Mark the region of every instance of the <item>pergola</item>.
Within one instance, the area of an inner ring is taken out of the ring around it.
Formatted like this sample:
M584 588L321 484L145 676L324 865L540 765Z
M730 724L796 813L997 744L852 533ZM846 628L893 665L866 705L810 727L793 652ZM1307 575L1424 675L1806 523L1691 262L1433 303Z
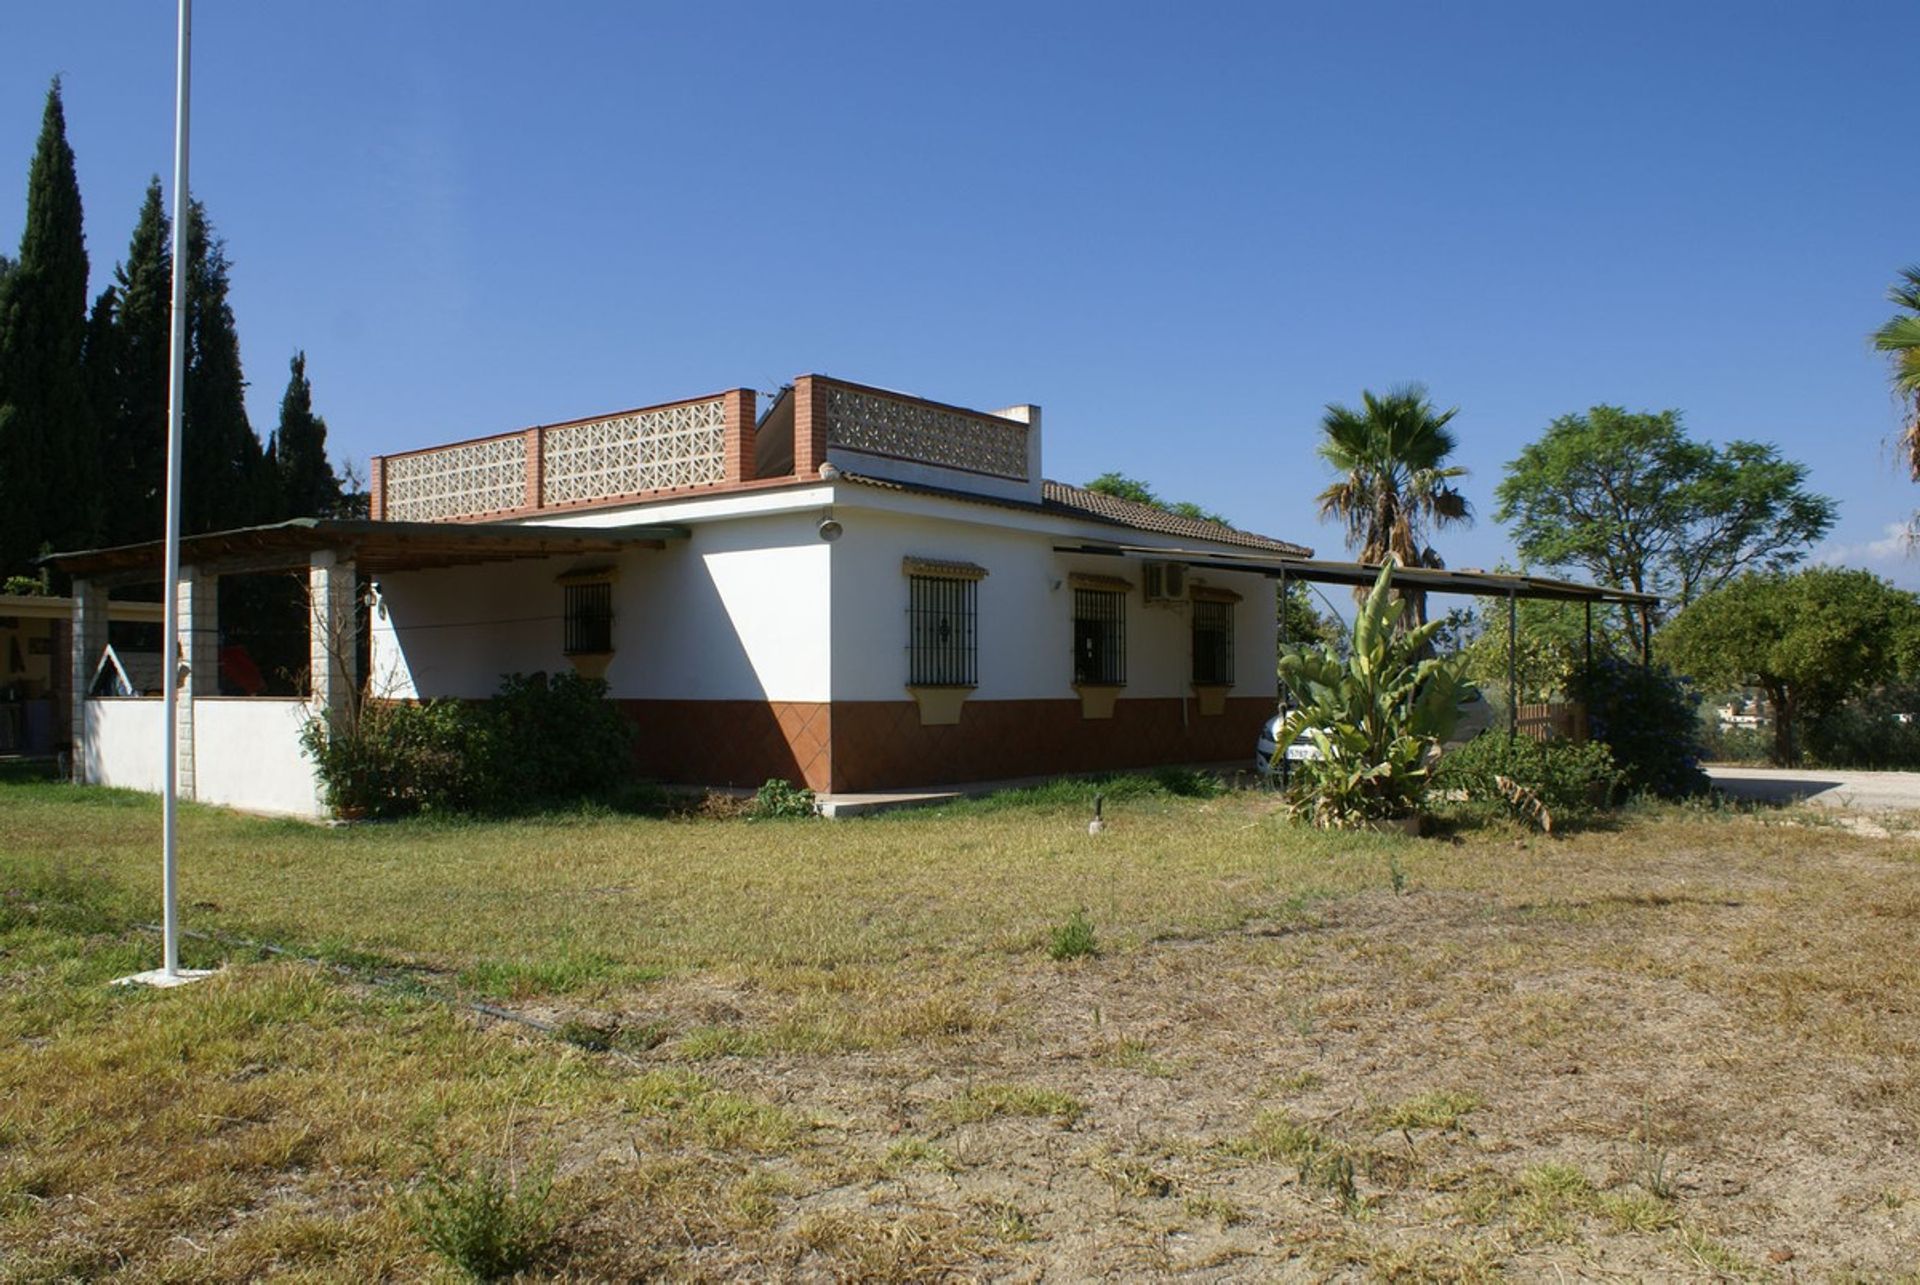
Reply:
M658 549L689 534L685 528L665 525L600 528L481 523L409 522L311 518L185 537L180 542L179 619L183 642L178 724L183 746L192 743L192 697L218 694L217 585L221 576L305 572L309 586L309 667L312 703L321 711L333 714L347 706L358 665L358 637L352 621L359 576L558 556L614 556L634 549ZM112 589L164 581L164 542L155 542L55 554L42 561L72 576L72 707L75 771L81 771L89 668L105 644L108 598ZM181 794L192 798L191 754L182 754Z
M1506 598L1508 609L1508 680L1510 693L1517 687L1517 603L1521 598L1577 602L1584 604L1584 663L1591 669L1593 608L1596 603L1637 609L1642 619L1642 665L1650 661L1647 624L1651 610L1661 601L1654 595L1519 573L1395 566L1393 584L1434 593ZM1259 572L1277 580L1283 598L1290 581L1364 587L1374 584L1383 564L1290 557L1268 553L1228 553L1212 550L1191 550L1135 544L1087 543L1055 545L1055 552L1173 562L1193 568ZM1517 727L1518 701L1509 700L1510 732Z

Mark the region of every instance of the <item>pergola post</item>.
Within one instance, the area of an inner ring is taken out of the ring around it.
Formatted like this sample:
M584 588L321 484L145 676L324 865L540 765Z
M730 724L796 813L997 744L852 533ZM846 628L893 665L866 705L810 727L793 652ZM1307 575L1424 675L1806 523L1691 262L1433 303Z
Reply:
M103 587L83 577L72 580L71 595L73 601L70 652L71 779L77 784L87 784L86 701L96 665L108 641L108 591Z
M176 706L178 798L196 799L194 736L194 698L219 694L219 652L217 578L192 565L180 567L177 595L182 674L162 676L162 682L175 681L178 685Z
M1514 589L1508 588L1508 672L1509 694L1509 733L1510 741L1517 735L1518 715L1517 657L1517 599Z
M354 614L357 570L353 559L342 559L332 550L316 550L309 556L310 652L311 698L317 712L330 721L348 711L358 666L358 633Z

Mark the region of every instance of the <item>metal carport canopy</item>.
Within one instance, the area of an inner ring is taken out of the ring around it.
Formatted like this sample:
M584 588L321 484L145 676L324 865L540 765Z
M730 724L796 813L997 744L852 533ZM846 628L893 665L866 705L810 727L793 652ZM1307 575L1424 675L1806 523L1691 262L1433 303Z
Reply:
M1378 576L1381 564L1294 558L1272 554L1239 553L1130 544L1087 543L1054 545L1054 552L1175 562L1192 567L1263 574L1278 579L1358 586L1370 586ZM1401 567L1395 566L1393 583L1439 593L1619 604L1650 607L1660 602L1656 595L1516 573Z

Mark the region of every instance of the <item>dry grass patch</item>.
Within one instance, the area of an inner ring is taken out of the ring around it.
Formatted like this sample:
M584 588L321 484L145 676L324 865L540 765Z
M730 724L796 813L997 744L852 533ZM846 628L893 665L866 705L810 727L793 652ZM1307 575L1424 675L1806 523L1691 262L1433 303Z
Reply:
M1907 843L1754 816L1659 811L1551 842L1496 829L1434 842L1318 835L1281 825L1260 796L1109 798L1106 834L1088 837L1080 803L1063 795L836 825L567 817L482 826L413 823L333 832L187 809L183 850L188 922L351 964L353 976L193 942L189 963L225 963L221 978L178 993L117 994L101 983L151 963L153 804L111 792L0 785L0 1278L412 1278L446 1269L418 1207L439 1177L464 1192L473 1223L510 1230L521 1181L552 1180L518 1240L533 1271L581 1279L1281 1276L1458 1279L1588 1273L1896 1278L1915 1269L1920 1212L1906 1158L1920 1142L1919 869ZM482 1021L432 994L484 997L540 1016L563 1038ZM1097 928L1098 954L1055 962L1049 938L1074 906ZM417 986L368 987L373 970Z

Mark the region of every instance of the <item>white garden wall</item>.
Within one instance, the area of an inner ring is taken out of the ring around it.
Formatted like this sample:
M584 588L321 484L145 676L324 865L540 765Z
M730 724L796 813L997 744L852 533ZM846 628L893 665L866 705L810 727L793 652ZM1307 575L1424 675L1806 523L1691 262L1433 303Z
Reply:
M301 698L199 698L194 701L195 798L201 802L231 806L257 812L312 818L327 816L312 761L302 751L298 737L312 710Z
M183 741L182 750L191 752L194 799L269 814L316 818L328 815L319 794L313 766L300 749L299 736L310 707L300 699L230 698L199 697L193 701L194 732L190 747ZM159 794L164 788L163 703L157 698L97 699L87 700L84 754L86 782Z
M163 702L157 698L127 698L123 699L90 699L85 702L84 780L91 784L161 793L164 785L163 736Z

